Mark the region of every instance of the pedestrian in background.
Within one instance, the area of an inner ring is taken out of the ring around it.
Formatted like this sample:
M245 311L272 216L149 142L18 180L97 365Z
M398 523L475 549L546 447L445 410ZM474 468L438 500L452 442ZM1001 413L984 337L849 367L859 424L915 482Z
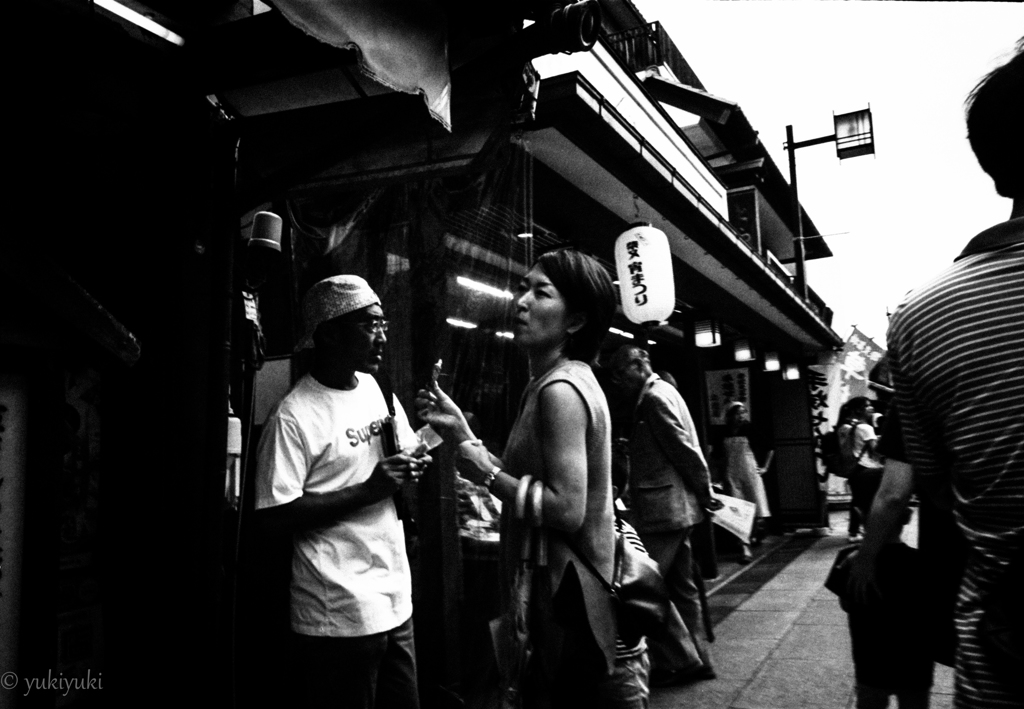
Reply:
M629 508L631 520L649 554L657 563L668 585L670 598L690 635L700 663L684 653L685 644L673 638L649 637L652 660L652 684L658 686L715 677L708 650L690 538L693 528L705 518L705 511L721 507L721 503L712 497L709 473L688 408L677 390L653 373L648 353L640 347L626 345L615 352L609 362L612 382L633 405L634 411L629 439Z
M764 485L761 478L770 463L771 451L763 452L764 465L759 465L750 441L754 435L751 427L748 409L742 402L729 402L725 408L726 432L713 454L721 470L720 477L726 484L728 494L755 504L755 521L751 543L758 543L765 533L765 522L771 515ZM746 564L752 560L751 544L743 542L742 547L741 563ZM759 449L765 446L755 444Z
M860 525L866 518L881 481L883 464L876 452L878 436L871 422L875 413L871 400L861 396L850 398L845 406L845 420L838 430L838 434L841 456L841 463L847 472L847 478L851 492L851 518L849 530L849 542L861 541ZM858 522L854 525L854 512Z
M846 593L841 595L843 608L847 612L857 684L857 709L881 709L887 706L891 696L897 697L900 709L923 709L928 706L936 651L942 640L942 630L946 627L936 610L942 606L942 570L931 565L924 553L905 544L900 540L901 530L911 518L909 503L913 490L913 473L904 453L898 411L888 414L886 431L879 444L885 447L886 459L882 480L866 522L863 542L847 559L849 578ZM950 557L956 554L954 547L939 551Z
M879 447L886 459L881 485L874 499L862 544L847 559L849 579L844 605L850 613L851 634L857 619L878 610L874 618L889 614L888 631L884 622L873 629L883 646L881 650L873 653L898 672L877 668L872 657L864 660L865 644L862 639L860 650L862 661L858 668L858 690L863 682L865 701L879 703L890 694L909 693L907 701L921 703L920 693L930 686L934 661L952 667L956 641L953 621L955 602L966 555L965 544L950 513L936 508L925 498L920 501L918 520L918 550L891 547L910 514L910 503L914 488L913 470L907 459L898 409L893 408L887 416ZM858 660L858 637L854 636L854 660ZM872 631L861 626L861 634Z
M910 547L900 540L901 527L910 519L909 509L904 508L898 523L887 538L881 539L879 553L875 556L873 581L875 593L863 602L853 601L847 593L842 606L847 613L857 685L856 690L856 709L886 709L891 696L896 696L900 709L924 709L928 706L933 670L929 639L929 617L925 610L929 589L925 583L925 570L918 550ZM897 460L892 465L905 465Z

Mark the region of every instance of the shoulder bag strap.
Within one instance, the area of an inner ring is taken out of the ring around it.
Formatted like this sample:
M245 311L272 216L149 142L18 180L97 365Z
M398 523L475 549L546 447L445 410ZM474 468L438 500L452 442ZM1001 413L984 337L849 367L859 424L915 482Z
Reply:
M388 374L381 368L377 374L373 375L382 393L388 412L389 418L384 423L382 429L382 438L385 456L390 456L399 452L398 448L397 433L395 427L395 414L394 399Z
M382 367L377 374L373 375L381 391L385 401L389 415L393 418L395 415L395 409L393 401L393 394L389 376Z
M384 397L389 417L382 427L381 433L385 456L390 456L398 453L397 432L395 428L395 414L394 399L389 376L384 368L380 368L377 374L373 375ZM414 523L413 519L401 490L399 490L393 497L397 515L402 520L410 524Z

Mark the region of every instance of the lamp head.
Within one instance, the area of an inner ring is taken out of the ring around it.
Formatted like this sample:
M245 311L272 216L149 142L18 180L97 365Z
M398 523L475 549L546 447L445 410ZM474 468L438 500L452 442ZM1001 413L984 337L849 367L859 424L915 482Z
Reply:
M271 212L260 211L255 214L250 237L247 242L246 257L246 283L250 290L257 290L265 283L270 273L280 258L281 250L282 221L281 217Z

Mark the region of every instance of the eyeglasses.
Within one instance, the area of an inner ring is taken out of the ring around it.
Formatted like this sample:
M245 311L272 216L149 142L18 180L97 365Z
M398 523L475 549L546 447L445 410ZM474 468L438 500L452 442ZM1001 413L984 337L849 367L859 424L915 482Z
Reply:
M353 321L353 324L358 325L366 334L373 335L383 334L387 333L389 325L389 321L382 318L374 318L365 320Z

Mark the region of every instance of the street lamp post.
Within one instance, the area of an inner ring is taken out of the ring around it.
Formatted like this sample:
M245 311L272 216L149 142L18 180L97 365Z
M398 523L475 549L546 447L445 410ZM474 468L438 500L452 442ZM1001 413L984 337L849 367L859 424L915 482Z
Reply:
M870 107L862 110L844 114L834 115L835 134L798 142L794 140L792 125L786 125L786 143L784 147L788 151L792 197L792 207L796 222L794 237L794 256L796 267L796 288L802 299L806 300L808 296L805 268L805 254L803 230L802 211L798 196L795 151L800 148L831 142L836 142L837 156L840 160L861 155L874 154L873 129Z

